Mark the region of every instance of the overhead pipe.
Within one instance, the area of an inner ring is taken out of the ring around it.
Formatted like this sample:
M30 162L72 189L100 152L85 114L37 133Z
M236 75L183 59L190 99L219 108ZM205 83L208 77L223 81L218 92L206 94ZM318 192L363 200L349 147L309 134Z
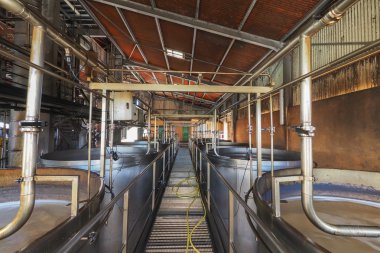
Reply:
M43 79L43 74L40 70L30 67L27 94L25 121L21 122L22 131L24 135L21 177L19 180L20 184L20 206L16 215L10 223L0 229L0 239L4 239L19 230L28 220L32 213L35 202L35 181L34 177L36 173L38 150L38 144L39 134L42 125L39 119L40 115L42 91ZM44 66L45 42L45 29L37 20L31 19L33 27L30 61L33 63L42 67ZM16 14L24 14L22 9L17 5L18 1L1 0L0 6Z
M346 10L359 0L343 0L337 4L325 15L320 19L315 21L300 34L309 34L309 36L313 35L324 27L333 24L341 19ZM296 38L291 39L287 44L276 53L266 59L254 72L251 76L240 85L243 85L257 78L267 69L272 65L281 59L286 55L299 44L299 37L294 37ZM208 113L212 112L215 109L220 107L232 94L225 94L216 105L211 108Z
M311 89L312 81L311 77L306 77L301 83L300 121L301 125L298 130L301 140L301 167L303 179L302 182L302 202L303 208L308 218L313 224L326 233L343 236L372 237L380 237L380 227L370 226L365 226L335 225L327 223L320 218L316 212L313 201L313 182L314 180L313 173L312 139L315 129L312 125L312 94ZM300 36L300 74L303 75L311 72L312 64L311 40L311 36L327 25L330 25L340 20L345 11L358 1L356 0L347 0L340 3L306 31L305 33Z
M82 49L78 47L68 38L51 25L47 20L31 10L27 7L19 0L11 0L13 1L5 0L0 0L0 6L5 9L13 13L33 25L37 24L45 27L46 34L54 41L58 44L65 48L70 48L71 52L83 61L96 68L101 74L107 75L106 67L101 63L88 58L87 54Z

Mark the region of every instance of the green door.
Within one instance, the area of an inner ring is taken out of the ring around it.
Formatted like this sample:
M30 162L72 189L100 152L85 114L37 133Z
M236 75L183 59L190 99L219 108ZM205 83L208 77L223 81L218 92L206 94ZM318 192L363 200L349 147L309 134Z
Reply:
M189 128L187 127L183 127L182 130L182 142L188 142L189 134Z
M164 130L163 126L159 126L158 131L158 137L161 141L163 138Z

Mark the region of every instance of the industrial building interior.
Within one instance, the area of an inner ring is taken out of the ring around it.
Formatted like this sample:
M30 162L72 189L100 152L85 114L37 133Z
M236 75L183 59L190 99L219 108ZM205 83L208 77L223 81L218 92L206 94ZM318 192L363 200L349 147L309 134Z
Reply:
M312 253L317 252L380 252L380 111L380 0L29 0L0 0L0 252L81 252L145 252L149 253L198 252Z

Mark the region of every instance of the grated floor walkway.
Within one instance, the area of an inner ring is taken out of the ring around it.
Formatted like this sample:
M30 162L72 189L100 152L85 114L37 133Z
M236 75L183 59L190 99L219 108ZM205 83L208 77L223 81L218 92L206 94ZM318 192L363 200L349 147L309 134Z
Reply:
M195 176L192 166L191 157L187 148L180 148L177 155L160 207L147 243L146 250L147 253L163 253L174 252L183 253L186 249L188 234L186 215L187 210L189 209L189 223L190 231L202 218L204 214L200 197L192 198L180 198L176 195L187 194L196 191L196 187L192 185L196 183L195 179L190 182L184 182L184 179ZM192 235L192 242L199 252L213 252L212 244L206 220L200 225L199 225ZM195 252L190 245L188 252ZM193 200L195 200L190 209L189 206ZM181 182L181 185L176 185Z

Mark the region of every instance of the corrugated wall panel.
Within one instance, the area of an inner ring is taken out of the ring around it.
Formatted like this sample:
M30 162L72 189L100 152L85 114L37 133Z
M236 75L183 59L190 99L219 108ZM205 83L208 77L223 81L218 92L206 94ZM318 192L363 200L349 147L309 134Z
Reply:
M317 69L350 53L364 46L373 41L380 39L380 4L379 0L361 0L348 11L341 21L334 25L323 29L312 38L312 68ZM325 99L335 96L366 89L372 88L380 85L380 56L374 56L328 75L313 81L313 101ZM293 78L299 77L299 48L295 48L292 53L293 61ZM299 105L300 99L299 85L293 87L293 105Z

